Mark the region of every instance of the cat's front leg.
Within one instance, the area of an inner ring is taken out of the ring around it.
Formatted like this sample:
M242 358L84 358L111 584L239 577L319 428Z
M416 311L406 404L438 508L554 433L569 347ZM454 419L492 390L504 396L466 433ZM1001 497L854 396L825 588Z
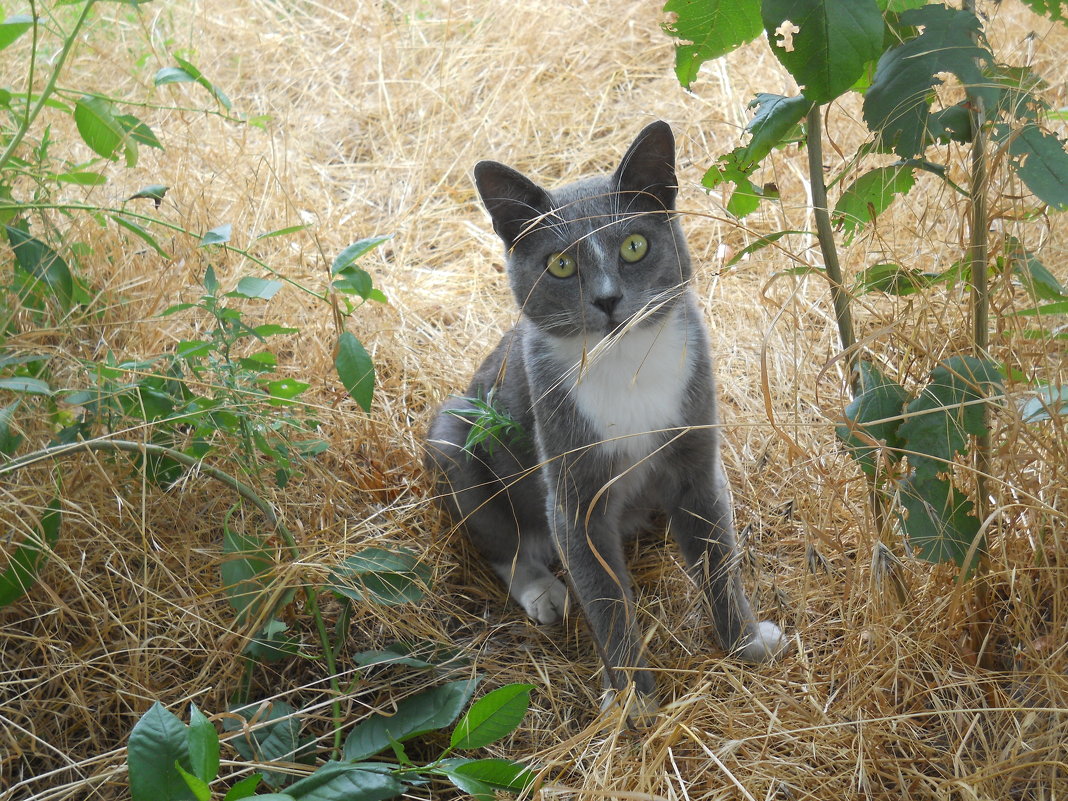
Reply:
M682 492L678 505L672 512L670 526L692 574L708 600L718 642L723 649L743 661L755 663L773 660L787 650L788 641L778 625L770 621L756 621L742 583L740 561L732 518L729 487L721 465L716 458L713 474L703 486L699 483L688 487Z
M583 611L590 629L614 675L606 676L606 690L619 691L631 680L639 697L636 705L640 717L648 717L656 708L654 679L643 658L630 577L626 567L621 538L613 523L613 516L606 512L604 497L597 501L577 491L577 486L602 486L603 482L559 480L559 475L568 473L566 461L562 460L551 473L547 510L554 540L574 593Z

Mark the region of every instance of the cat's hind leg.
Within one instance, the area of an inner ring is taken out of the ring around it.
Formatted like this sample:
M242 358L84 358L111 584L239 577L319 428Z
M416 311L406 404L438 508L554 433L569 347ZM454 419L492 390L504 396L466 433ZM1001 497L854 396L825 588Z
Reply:
M432 425L427 444L427 467L437 475L438 500L455 522L463 526L471 542L508 588L509 593L532 619L541 624L555 623L563 616L566 603L566 588L550 568L556 557L545 517L542 482L535 469L525 466L517 456L498 447L492 456L480 448L469 451L462 446L466 436L466 423L441 412Z

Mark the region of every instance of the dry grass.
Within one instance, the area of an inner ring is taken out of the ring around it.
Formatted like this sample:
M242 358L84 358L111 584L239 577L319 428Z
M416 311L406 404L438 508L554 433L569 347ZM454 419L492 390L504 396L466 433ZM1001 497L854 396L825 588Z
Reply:
M544 799L1055 799L1068 795L1068 565L1064 564L1068 477L1064 419L1025 427L1009 407L996 415L989 597L994 624L986 641L976 641L974 586L957 587L953 573L877 545L860 474L836 445L832 427L846 400L827 291L818 278L774 277L795 263L819 263L812 240L795 236L728 271L724 262L761 232L807 227L804 153L779 152L766 170L784 198L738 225L698 185L703 168L738 143L744 107L755 91L790 91L784 74L759 42L708 68L690 96L677 87L656 2L510 4L483 0L382 2L235 0L229 3L149 4L139 17L122 5L102 4L98 13L115 19L79 52L67 83L138 98L171 49L185 47L242 111L273 117L266 132L187 112L147 112L168 149L91 194L96 203L114 203L148 182L171 184L162 214L195 232L229 221L241 246L257 232L309 221L309 231L254 246L276 271L321 291L332 254L363 235L393 233L393 240L365 261L391 305L362 309L349 324L374 354L380 380L372 415L363 415L332 378L333 321L322 303L288 289L270 303L270 318L302 329L278 353L286 371L310 381L332 450L274 501L300 538L304 559L290 570L313 574L369 543L414 547L434 567L434 591L415 613L359 608L349 637L353 651L403 638L459 647L486 676L485 687L527 680L540 686L524 725L492 754L530 759L545 779ZM419 438L435 405L458 388L514 316L498 244L475 200L469 169L481 157L501 159L550 184L613 167L637 130L656 117L670 121L679 140L681 200L718 363L739 524L749 529L749 572L758 608L783 623L800 647L779 665L752 669L723 658L712 645L672 548L646 550L634 556L640 611L666 707L656 724L639 736L596 712L597 660L578 622L548 633L534 628L429 506L417 455ZM0 799L125 798L124 742L134 722L157 697L182 714L188 702L220 712L241 679L241 643L219 583L220 521L232 500L222 488L192 478L163 493L107 459L86 456L63 463L65 524L58 551L29 597L0 612ZM189 333L181 319L152 316L175 301L194 296L208 256L180 237L168 242L172 262L122 247L115 234L84 225L95 246L90 278L117 302L104 315L15 342L69 356L99 358L109 349L128 359L158 352ZM967 349L966 303L959 287L902 300L870 295L858 299L859 330L890 373L915 382L940 358ZM926 177L921 186L843 254L847 273L892 258L923 269L944 268L961 256L967 236L963 202ZM987 6L1003 58L1033 64L1057 87L1052 102L1063 107L1068 35L1008 2ZM1023 339L1020 319L998 315L992 337L993 353L1036 379L1068 384L1063 343ZM1064 280L1065 219L1011 220L1030 206L1017 185L1003 184L996 229L1022 236ZM258 691L318 708L309 731L325 732L325 680L319 663L294 660L256 674ZM2 479L4 530L22 532L41 511L51 465ZM392 676L371 675L344 701L349 722L390 703ZM848 100L830 112L828 136L847 154L863 136L856 104ZM1011 311L1019 293L1002 277L995 282L995 310ZM237 258L213 261L226 281L251 271ZM188 85L163 96L189 106L204 99ZM292 620L315 650L307 616L294 609ZM136 58L149 53L135 80L124 77ZM4 85L19 81L9 60Z

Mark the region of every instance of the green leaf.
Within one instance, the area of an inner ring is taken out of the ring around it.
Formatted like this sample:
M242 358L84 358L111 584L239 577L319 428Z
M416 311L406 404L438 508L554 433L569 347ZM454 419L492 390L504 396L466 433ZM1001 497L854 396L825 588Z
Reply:
M448 758L437 762L434 772L445 776L458 788L475 801L496 801L496 791L492 786L458 772L458 768L473 761L465 759L453 758Z
M1005 240L1005 249L1012 265L1013 273L1018 276L1025 287L1033 297L1046 300L1064 300L1068 294L1062 284L1042 263L1035 254L1025 248L1020 240L1008 234Z
M202 236L198 247L202 247L210 245L219 245L230 241L232 230L232 226L229 222L209 230Z
M696 78L702 63L719 57L756 38L761 33L760 0L668 0L663 9L666 14L675 14L675 19L664 24L665 33L681 41L676 44L676 75L681 85L688 89Z
M245 760L268 763L281 761L288 762L298 762L307 761L309 740L300 737L301 722L296 710L284 701L258 702L232 708L231 712L254 724L255 728L247 730L230 716L223 719L224 728L229 732L242 730L241 734L228 741ZM276 787L291 779L291 775L276 771L264 770L260 772L268 783Z
M774 148L779 147L800 136L799 123L808 113L813 103L804 95L789 97L775 94L759 93L748 107L756 110L755 117L746 125L746 131L751 134L751 139L738 156L736 164L743 170L762 161Z
M358 601L366 601L387 606L416 602L422 599L431 582L431 568L419 560L416 554L406 549L389 550L371 546L351 556L331 571L328 585L336 594Z
M271 336L287 334L299 333L300 329L298 328L287 327L275 324L264 324L251 328L252 332L259 338L264 339Z
M50 551L57 543L62 519L61 506L61 499L58 495L49 502L37 526L36 537L28 537L15 548L10 557L8 566L0 576L0 607L6 606L24 595L36 582L39 571L47 559Z
M884 28L883 17L875 0L763 0L761 7L763 24L774 54L795 79L810 103L822 104L834 99L848 90L864 72L865 66L879 57L883 49ZM778 38L780 31L796 29L796 33Z
M68 265L52 248L20 228L5 225L7 236L15 255L19 267L28 274L41 281L45 282L64 308L69 308L73 298L73 279Z
M495 788L516 793L523 792L533 784L535 777L528 767L512 761L504 759L480 759L465 762L453 768L453 774L472 779Z
M780 239L784 236L791 234L808 234L811 232L800 230L783 230L760 237L748 246L737 253L727 262L727 267L733 266L740 262L744 257L760 250L772 244Z
M106 99L96 96L84 95L75 104L74 117L77 128L84 142L98 155L111 159L122 144L125 136L124 130L114 115L111 103Z
M268 393L271 399L269 403L276 406L290 405L291 399L297 397L308 389L311 384L290 378L285 378L278 380L267 382L266 387Z
M490 692L473 704L453 731L450 744L452 748L468 749L481 748L503 737L515 729L523 719L529 706L531 691L535 688L529 684L510 684Z
M262 776L257 773L246 777L233 785L224 797L224 801L241 801L254 795L256 789L262 780ZM282 796L285 798L292 798L288 796Z
M127 761L130 789L133 801L196 801L196 797L175 767L176 763L188 765L187 727L173 714L166 709L157 701L140 719L131 732L127 752Z
M346 330L339 336L335 365L338 376L350 395L365 412L370 412L373 396L375 376L373 363L370 356L356 337Z
M968 356L955 356L938 365L931 373L928 385L907 407L905 421L897 429L919 483L949 470L954 456L966 449L968 435L981 435L987 432L984 410L988 388L1000 387L1000 377L993 363Z
M7 18L0 22L0 51L13 43L33 25L33 17L25 14L18 14Z
M1068 24L1068 1L1064 0L1022 0L1028 6L1037 14L1043 15L1054 21L1060 21Z
M376 236L362 239L344 248L334 261L331 267L331 275L341 272L354 265L357 260L370 251L392 238L392 234L383 236Z
M846 245L850 243L857 232L863 228L889 207L897 195L907 194L915 184L914 170L910 167L899 165L891 165L870 170L855 181L842 193L832 213L832 220L844 227Z
M937 4L903 12L900 17L900 25L921 28L923 33L887 51L880 57L872 83L864 98L863 115L869 129L880 134L883 144L904 157L918 155L930 143L945 132L930 121L930 105L933 88L941 84L940 73L954 73L964 85L983 98L989 108L997 101L997 88L989 86L977 61L990 65L993 60L988 49L975 45L973 38L981 35L979 20L970 12L956 10Z
M159 69L154 77L154 86L160 86L173 83L184 83L195 82L195 77L183 69L176 67L168 67Z
M1061 417L1068 416L1068 384L1063 384L1059 386L1045 386L1037 389L1034 397L1028 399L1020 405L1019 411L1022 421L1026 423L1033 423L1051 419L1055 416Z
M844 410L845 424L836 426L836 435L867 475L874 477L879 469L878 458L881 451L893 463L900 459L900 441L897 433L901 424L904 405L908 400L908 394L902 386L887 378L871 362L863 361L859 363L860 391Z
M903 482L899 488L901 504L905 513L902 517L902 525L912 545L925 560L935 563L951 561L970 573L985 546L980 542L970 563L966 566L965 561L980 528L980 522L971 512L973 504L958 494L948 480L932 477L921 477L917 475Z
M12 430L14 412L20 403L19 399L0 409L0 455L12 457L24 438Z
M255 237L256 242L263 239L285 236L305 229L309 226L305 224L299 224L260 234Z
M394 650L367 650L351 655L352 662L361 667L381 667L391 665L402 665L415 668L426 668L433 667L434 663L412 656L407 653Z
M120 215L110 213L109 217L120 226L133 233L145 242L157 252L161 256L169 259L170 255L164 251L154 237L144 228L138 224Z
M237 613L236 622L239 626L256 617L269 587L268 579L275 562L263 548L262 542L229 527L230 511L224 519L223 551L225 560L220 567L223 586L231 605Z
M152 199L158 209L162 200L170 187L165 185L156 184L145 186L126 200L139 199Z
M945 279L945 274L937 273L924 273L892 263L879 263L871 266L858 276L860 280L856 291L861 294L876 291L899 296L909 296L926 287Z
M336 290L348 294L355 294L367 300L373 288L371 276L364 270L351 266L336 274L339 279L332 282L332 287Z
M115 115L115 119L130 140L161 150L164 148L150 127L135 116L127 114Z
M399 796L405 789L404 785L391 775L377 771L364 769L361 765L332 761L323 765L312 774L288 787L286 793L298 801L381 801Z
M1011 162L1018 176L1040 200L1061 211L1068 209L1068 156L1059 138L1044 131L1035 124L1026 124L1009 137L1009 151Z
M205 88L227 111L231 111L231 102L224 92L218 87L206 78L200 70L190 62L176 55L172 54L175 60L183 71L190 76L196 82Z
M218 734L214 725L195 705L191 703L189 713L190 720L187 738L189 757L192 774L204 782L209 783L217 777L220 763Z
M349 761L358 761L372 756L389 747L392 741L402 742L424 733L447 727L454 722L473 694L481 677L477 675L472 678L446 683L400 701L392 715L388 716L376 713L352 729L344 744L344 758Z
M211 790L207 783L195 775L185 769L177 762L174 767L198 801L211 801Z
M1011 316L1036 316L1058 314L1068 314L1068 301L1058 301L1031 308L1013 312Z
M288 632L288 626L283 622L275 618L271 618L258 634L250 639L242 651L244 655L259 662L271 664L276 663L295 655L299 652L300 643L298 638ZM286 592L290 599L294 596L294 591L290 590ZM279 602L276 607L282 606Z
M226 295L230 297L240 297L250 299L257 299L270 300L285 285L281 281L245 276L240 279L235 290Z
M99 173L88 171L75 171L57 174L55 177L58 182L69 184L87 186L98 186L107 183L107 177Z
M737 219L742 219L755 211L759 206L762 193L759 187L751 181L743 180L736 183L726 206L726 211Z
M36 378L16 376L17 377L6 377L0 378L0 390L5 390L17 392L25 394L48 395L52 395L53 393L50 387L45 381Z

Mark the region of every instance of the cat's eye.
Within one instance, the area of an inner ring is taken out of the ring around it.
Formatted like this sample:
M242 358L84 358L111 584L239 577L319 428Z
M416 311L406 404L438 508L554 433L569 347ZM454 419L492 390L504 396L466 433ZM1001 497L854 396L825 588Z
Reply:
M568 278L574 275L577 270L577 265L574 257L566 253L555 253L550 256L547 262L547 269L550 274L558 278Z
M648 250L648 241L642 234L631 234L625 238L620 248L620 253L625 262L634 263L640 261L646 254Z

